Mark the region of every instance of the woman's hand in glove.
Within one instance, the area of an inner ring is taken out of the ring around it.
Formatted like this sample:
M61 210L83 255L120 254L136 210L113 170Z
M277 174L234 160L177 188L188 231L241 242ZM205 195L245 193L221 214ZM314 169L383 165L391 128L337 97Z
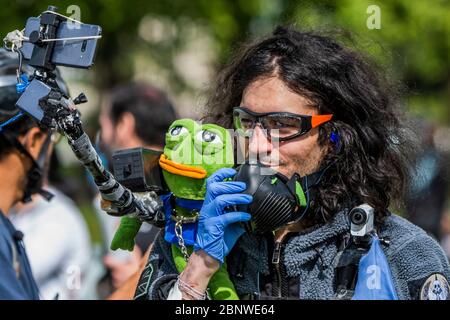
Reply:
M242 193L246 188L245 183L234 181L224 181L225 179L233 177L236 173L235 169L225 168L219 170L209 177L206 182L206 193L203 205L199 215L198 228L194 251L202 250L222 264L225 258L235 244L237 240L246 230L238 223L250 220L251 216L247 212L226 211L236 205L249 204L252 200L252 196Z

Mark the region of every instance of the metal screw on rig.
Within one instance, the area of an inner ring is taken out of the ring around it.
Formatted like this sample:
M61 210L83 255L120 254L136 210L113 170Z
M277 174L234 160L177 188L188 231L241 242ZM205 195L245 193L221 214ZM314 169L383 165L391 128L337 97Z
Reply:
M189 257L189 255L186 248L182 234L182 229L183 219L178 219L175 225L175 234L178 240L178 243L184 258L186 262L188 261Z

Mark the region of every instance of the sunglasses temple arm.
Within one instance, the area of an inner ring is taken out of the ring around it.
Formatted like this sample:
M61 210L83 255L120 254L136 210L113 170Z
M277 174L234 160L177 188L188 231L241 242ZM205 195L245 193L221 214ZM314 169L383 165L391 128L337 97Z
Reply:
M317 115L311 117L311 127L313 128L318 127L318 126L331 120L333 116L334 115Z

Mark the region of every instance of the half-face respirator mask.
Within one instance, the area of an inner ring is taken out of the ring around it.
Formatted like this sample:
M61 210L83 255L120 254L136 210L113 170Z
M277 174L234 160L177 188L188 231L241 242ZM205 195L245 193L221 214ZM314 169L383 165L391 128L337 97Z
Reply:
M251 213L252 217L249 223L249 231L259 234L276 230L288 224L297 222L310 214L309 205L314 196L313 187L319 183L323 175L324 170L302 177L295 173L290 179L283 175L259 164L250 164L246 163L237 168L237 173L234 178L235 181L241 181L246 183L247 189L243 192L253 196L253 201L248 205L241 205L237 206L236 210Z

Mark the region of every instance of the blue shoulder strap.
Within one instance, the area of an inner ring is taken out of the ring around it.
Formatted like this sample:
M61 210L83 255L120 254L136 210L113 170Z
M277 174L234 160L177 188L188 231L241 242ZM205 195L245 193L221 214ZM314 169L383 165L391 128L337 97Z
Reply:
M358 276L354 295L352 300L398 300L395 288L392 279L390 268L386 257L381 247L380 242L377 236L373 236L371 247L367 254L361 258L358 269Z

